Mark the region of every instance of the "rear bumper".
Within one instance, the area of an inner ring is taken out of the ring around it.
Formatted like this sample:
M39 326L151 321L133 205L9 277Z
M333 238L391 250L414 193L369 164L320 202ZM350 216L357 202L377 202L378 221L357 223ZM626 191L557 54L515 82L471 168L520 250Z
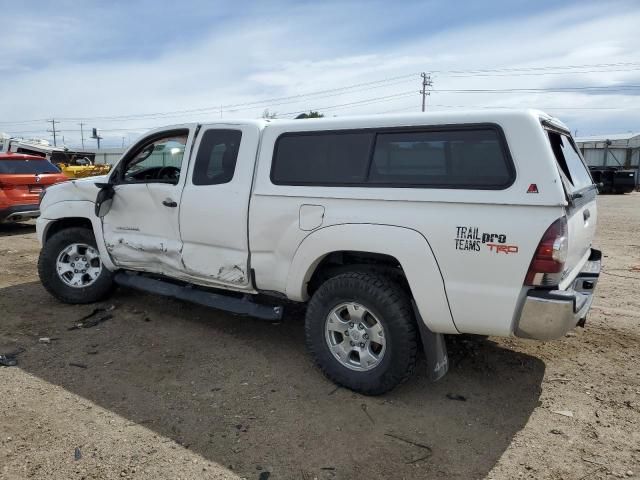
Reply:
M28 205L16 205L6 208L0 210L0 223L5 222L20 221L27 220L32 218L36 218L40 215L39 204L30 204Z
M549 340L561 337L577 325L584 321L591 306L596 286L601 271L601 254L599 250L592 249L588 260L574 281L572 287L566 290L549 290L533 289L528 291L514 334L519 337L540 340Z

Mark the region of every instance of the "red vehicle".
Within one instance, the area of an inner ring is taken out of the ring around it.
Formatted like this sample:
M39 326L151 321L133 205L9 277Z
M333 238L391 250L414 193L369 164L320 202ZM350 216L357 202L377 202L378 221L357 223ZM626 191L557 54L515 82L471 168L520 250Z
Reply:
M28 220L39 216L39 210L40 194L49 186L69 179L55 166L44 158L39 156L11 153L0 153L0 223L7 222Z

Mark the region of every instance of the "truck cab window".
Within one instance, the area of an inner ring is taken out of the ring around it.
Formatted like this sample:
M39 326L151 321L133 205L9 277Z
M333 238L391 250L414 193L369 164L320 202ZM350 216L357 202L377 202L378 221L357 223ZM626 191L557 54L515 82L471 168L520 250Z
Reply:
M140 147L134 155L126 164L123 172L122 179L124 183L146 183L156 181L160 181L170 183L178 183L187 140L187 133L179 135L173 135L156 139Z
M228 130L212 129L204 132L200 145L195 163L193 175L193 185L210 185L227 183L232 180L234 173L241 140L242 132L238 130Z

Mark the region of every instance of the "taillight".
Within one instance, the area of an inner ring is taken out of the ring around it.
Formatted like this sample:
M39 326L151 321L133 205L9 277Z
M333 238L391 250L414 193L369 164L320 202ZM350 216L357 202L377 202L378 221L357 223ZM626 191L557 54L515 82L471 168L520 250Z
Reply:
M565 216L557 220L547 229L538 245L525 278L525 285L550 287L557 286L560 282L567 257L568 249L568 243L567 224Z

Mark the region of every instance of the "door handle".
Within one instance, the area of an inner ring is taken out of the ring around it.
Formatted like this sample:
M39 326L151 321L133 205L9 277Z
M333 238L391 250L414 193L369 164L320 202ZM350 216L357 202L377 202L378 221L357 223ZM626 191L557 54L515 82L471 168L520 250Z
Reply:
M165 199L162 203L164 206L173 208L177 207L177 202L174 201L170 199Z

